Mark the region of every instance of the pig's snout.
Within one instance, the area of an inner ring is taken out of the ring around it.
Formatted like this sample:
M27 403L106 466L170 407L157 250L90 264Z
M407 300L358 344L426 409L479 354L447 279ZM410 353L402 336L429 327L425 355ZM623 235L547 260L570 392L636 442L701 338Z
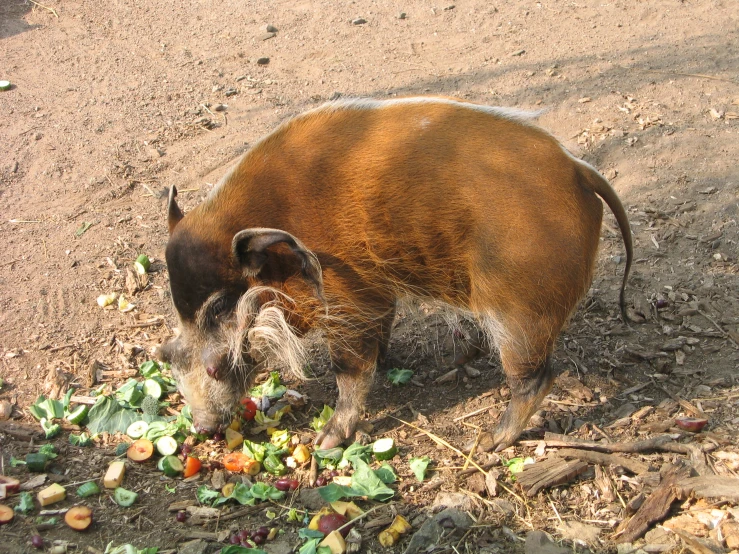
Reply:
M194 425L196 432L199 434L207 435L208 436L213 435L222 431L224 426L218 424L214 425L201 422L195 422Z

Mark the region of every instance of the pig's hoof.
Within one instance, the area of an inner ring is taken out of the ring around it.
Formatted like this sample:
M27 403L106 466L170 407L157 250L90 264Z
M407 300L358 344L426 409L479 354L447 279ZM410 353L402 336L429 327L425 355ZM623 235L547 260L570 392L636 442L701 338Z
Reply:
M333 448L341 445L346 440L350 438L354 435L356 426L356 418L337 418L336 413L327 423L319 433L314 441L318 448L323 449Z

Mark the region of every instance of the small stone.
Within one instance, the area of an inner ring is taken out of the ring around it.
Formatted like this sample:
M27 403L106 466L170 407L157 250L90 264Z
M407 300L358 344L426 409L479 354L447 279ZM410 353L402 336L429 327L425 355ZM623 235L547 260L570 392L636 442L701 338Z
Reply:
M333 94L329 97L329 101L333 101L339 99L342 95L342 93L337 91L336 91L332 93Z
M454 9L455 9L456 6L453 4L448 6L442 9L445 11L450 11Z
M354 25L362 25L367 23L367 20L363 18L357 18L353 20L350 22Z
M613 418L618 419L628 417L635 412L637 408L632 403L628 403L621 405L613 414Z
M321 509L325 504L325 502L318 492L318 489L300 488L299 499L301 505L310 510L317 511Z
M464 511L470 511L474 508L471 500L467 495L460 493L442 491L438 493L432 505L432 511L441 508L452 508Z
M403 20L407 18L407 14L404 12L400 12L397 16L398 19Z
M34 138L37 141L42 139L43 137L44 136L40 133L35 133Z
M232 88L227 90L224 93L226 97L230 97L235 95L238 94L238 90Z
M182 544L178 549L178 554L206 554L209 550L209 543L201 538L196 540L192 541Z
M275 37L276 35L277 34L273 32L269 32L263 34L258 37L260 41L265 41Z
M565 521L560 525L559 530L563 537L570 540L581 543L589 544L593 545L597 543L600 531L597 527L576 521Z
M526 535L525 546L525 554L567 554L571 552L571 549L558 546L549 538L545 532L541 531L531 531Z
M258 58L256 63L259 65L266 65L270 63L270 58L268 57L262 57Z
M226 110L228 107L227 105L223 104L218 104L213 107L213 111L217 112L221 112Z
M277 33L278 31L278 29L274 26L270 24L266 24L268 25L265 25L264 30L267 33Z
M516 51L515 50L512 54L511 52L511 57L515 57L523 55L526 51L525 49L521 49Z

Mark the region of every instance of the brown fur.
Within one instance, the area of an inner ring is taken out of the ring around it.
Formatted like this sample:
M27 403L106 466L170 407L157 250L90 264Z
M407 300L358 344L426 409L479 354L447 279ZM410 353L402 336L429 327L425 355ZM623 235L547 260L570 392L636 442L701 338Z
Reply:
M237 298L255 284L276 288L292 300L281 304L288 324L299 334L317 328L326 333L340 388L337 415L320 438L325 445L334 444L353 432L378 358L384 357L397 298L409 296L435 300L476 319L491 345L497 348L514 394L511 404L495 435L501 446L513 442L552 383L548 361L555 339L590 284L599 240L603 198L615 214L628 251L625 282L633 255L626 213L612 188L592 167L572 157L552 136L518 116L486 112L484 108L446 100L359 104L339 103L298 116L255 145L205 202L183 218L170 196L171 239L166 252L174 301L183 322L191 319L209 295L225 292ZM230 247L235 234L250 228L287 231L300 247L276 243L257 254L245 249L242 256L261 255L259 272L246 271L243 259ZM301 270L299 247L310 249L322 267L322 283L311 282ZM202 373L203 362L191 363L182 371Z

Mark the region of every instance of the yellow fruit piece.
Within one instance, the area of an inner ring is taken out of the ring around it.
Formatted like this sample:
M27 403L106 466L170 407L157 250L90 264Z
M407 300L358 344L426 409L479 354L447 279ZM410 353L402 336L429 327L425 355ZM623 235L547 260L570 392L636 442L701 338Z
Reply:
M242 446L244 441L243 436L239 432L234 430L230 428L227 428L225 434L225 438L227 446L231 451Z
M335 530L325 537L323 541L317 546L322 547L328 546L331 550L331 554L344 554L346 551L346 543L344 539L338 530Z
M239 420L235 418L235 420L234 418L229 426L229 428L235 431L240 432L241 428L241 424Z
M343 515L350 521L364 514L363 510L359 507L353 502L336 501L331 503L333 510L342 515Z
M307 446L303 444L298 444L295 448L293 452L293 457L298 464L303 464L310 460L311 456L310 452Z
M387 547L392 546L399 541L400 536L411 530L412 528L408 521L402 515L396 515L391 525L387 529L382 531L378 536L378 540L382 546Z
M41 506L46 506L65 499L66 495L66 489L57 483L54 483L38 493L37 498Z
M243 472L251 476L256 476L261 470L261 464L255 460L250 460L245 463L243 468Z
M105 488L115 489L121 485L125 472L125 462L121 461L116 461L111 463L105 475L103 483Z
M231 496L235 488L235 484L230 482L224 485L221 491L222 496L227 497L227 498Z
M341 476L341 475L333 478L333 482L339 485L349 487L352 485L352 480L351 476Z

